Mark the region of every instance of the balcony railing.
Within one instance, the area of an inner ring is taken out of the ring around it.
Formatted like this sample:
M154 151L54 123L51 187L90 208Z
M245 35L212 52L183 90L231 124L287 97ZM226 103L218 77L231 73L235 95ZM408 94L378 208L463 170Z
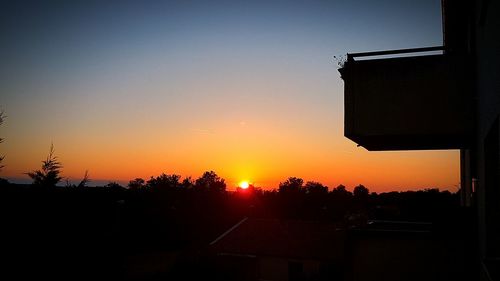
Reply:
M415 48L403 49L392 50L378 51L365 52L355 53L348 53L347 56L347 60L350 61L354 61L354 58L358 57L368 57L381 56L396 55L416 53L425 53L430 52L443 51L445 50L444 46L436 46L434 47Z

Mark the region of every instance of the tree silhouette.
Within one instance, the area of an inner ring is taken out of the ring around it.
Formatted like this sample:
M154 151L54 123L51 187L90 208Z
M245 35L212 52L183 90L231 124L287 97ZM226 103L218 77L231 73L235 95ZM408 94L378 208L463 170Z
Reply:
M88 170L86 170L83 178L80 182L77 187L80 188L86 187L89 182L91 181L89 177Z
M279 192L282 193L297 193L302 191L304 182L303 179L295 177L290 177L284 182L279 184Z
M350 208L352 204L353 194L349 191L348 191L344 185L340 184L329 193L329 198L331 214L332 218L338 220L342 218Z
M333 193L333 191L338 192L346 192L346 188L343 184L339 184L337 187L332 190Z
M116 182L110 182L104 186L104 188L114 191L120 191L124 190L124 187L122 186Z
M3 111L0 111L0 125L2 125L4 120L6 116L5 116ZM5 156L0 156L0 172L4 166L3 164L2 166L3 159L4 161ZM3 138L0 138L0 143L4 142L3 141Z
M349 191L347 191L345 186L341 184L335 188L331 191L331 194L336 197L340 197L345 198L352 196L352 193Z
M353 193L356 198L367 198L369 194L369 189L364 186L360 184L354 188Z
M152 177L147 181L146 185L153 190L173 191L177 190L180 186L180 185L179 181L181 177L180 176L175 174L169 175L162 173L160 176L156 177Z
M195 184L195 188L200 191L219 192L223 192L226 188L226 184L224 179L219 177L214 171L206 171L201 177L196 180Z
M314 195L324 195L328 193L328 187L318 182L310 181L308 181L305 185L304 187L307 194Z
M145 187L145 180L141 178L136 178L136 179L129 181L128 185L129 189L133 190L137 190L141 189Z
M192 189L194 187L195 183L190 176L185 178L184 179L181 184L181 187L186 190Z
M62 177L60 177L60 170L62 167L61 163L57 160L57 156L54 155L54 147L52 143L50 149L50 150L46 160L42 162L42 166L41 170L34 170L36 171L26 173L33 181L33 185L41 186L46 187L53 187L61 181Z

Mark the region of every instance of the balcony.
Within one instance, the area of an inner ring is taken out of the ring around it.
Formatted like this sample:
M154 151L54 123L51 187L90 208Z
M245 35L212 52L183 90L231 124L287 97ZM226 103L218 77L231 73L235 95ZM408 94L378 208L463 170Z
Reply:
M467 59L463 57L458 58L445 54L426 54L430 52L443 51L442 47L424 48L352 54L348 54L346 63L339 71L344 82L345 112L344 136L371 151L392 150L455 149L470 147L473 127L473 102L471 86L472 76L468 74ZM378 58L382 56L392 56L387 58ZM412 53L412 56L401 56Z

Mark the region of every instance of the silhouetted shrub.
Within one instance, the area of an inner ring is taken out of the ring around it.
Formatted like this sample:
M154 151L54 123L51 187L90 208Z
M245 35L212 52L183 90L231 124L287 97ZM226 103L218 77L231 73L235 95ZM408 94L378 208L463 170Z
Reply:
M36 171L26 173L33 181L33 185L45 187L53 187L61 181L62 177L60 177L60 170L62 167L61 163L57 159L57 158L54 154L54 147L52 143L50 149L50 150L46 160L42 161L42 166L41 170L34 170Z
M136 190L143 189L145 186L145 180L141 178L136 178L136 179L129 181L128 186L130 190Z

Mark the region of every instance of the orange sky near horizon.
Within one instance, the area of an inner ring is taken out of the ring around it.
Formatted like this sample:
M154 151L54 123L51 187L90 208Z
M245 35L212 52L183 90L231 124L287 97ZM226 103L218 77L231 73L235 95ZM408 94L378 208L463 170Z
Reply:
M300 177L307 181L318 181L332 188L344 183L351 191L355 185L363 184L373 191L411 190L435 187L452 191L458 190L459 166L459 151L370 152L343 137L321 138L297 135L291 130L288 135L274 132L272 126L266 127L250 120L236 122L223 129L216 128L212 131L198 131L188 130L178 134L173 140L171 135L153 135L139 145L140 140L133 137L118 137L119 141L98 137L92 137L80 142L70 139L54 139L56 154L63 165L63 176L77 182L88 168L93 184L116 180L123 184L136 177L148 178L163 173L180 175L184 177L191 176L194 180L205 171L213 170L220 176L226 179L228 190L233 190L241 181L246 180L257 186L267 189L277 188L279 183L291 176ZM21 173L39 168L41 160L45 159L50 144L32 146L13 136L3 144L10 152L7 156L3 175L12 178L26 177ZM8 157L16 153L17 157Z

